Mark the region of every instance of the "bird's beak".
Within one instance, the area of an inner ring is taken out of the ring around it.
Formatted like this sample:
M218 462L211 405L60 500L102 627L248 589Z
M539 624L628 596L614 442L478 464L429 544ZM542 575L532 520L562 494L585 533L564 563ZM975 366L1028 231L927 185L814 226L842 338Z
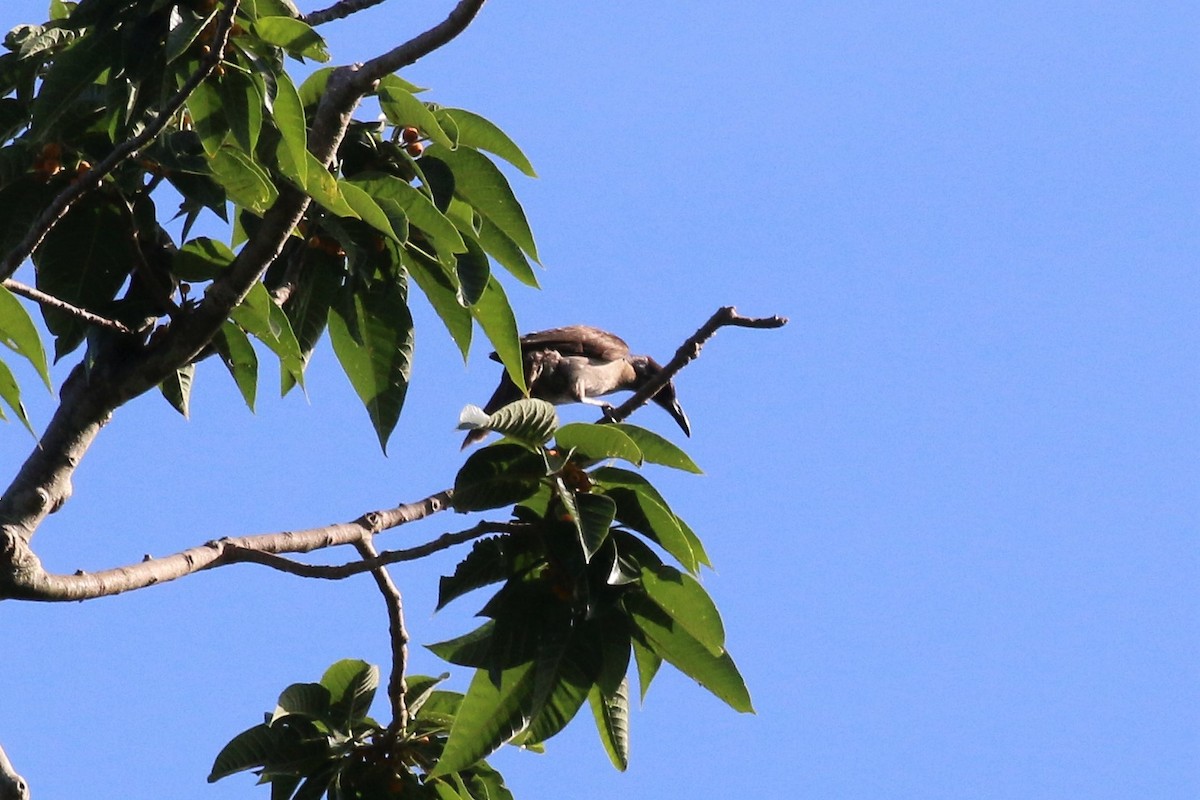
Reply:
M690 438L690 423L675 394L673 384L669 383L652 399L669 413L686 435Z

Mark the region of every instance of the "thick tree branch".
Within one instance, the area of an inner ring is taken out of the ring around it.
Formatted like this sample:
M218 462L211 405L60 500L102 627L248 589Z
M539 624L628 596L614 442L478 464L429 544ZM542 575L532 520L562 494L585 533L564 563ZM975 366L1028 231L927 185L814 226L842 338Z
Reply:
M663 368L661 373L645 384L630 398L606 414L602 421L617 422L623 421L634 411L644 405L685 366L699 356L702 347L721 327L780 328L788 322L787 318L777 316L762 318L742 317L733 306L725 306L716 312L690 337L678 348L674 356Z
M301 553L339 545L354 544L364 537L428 517L449 507L452 495L449 489L419 501L383 510L369 512L352 521L308 529L220 539L161 558L148 557L139 563L93 573L80 572L73 575L59 575L45 572L31 550L26 546L19 554L23 569L15 573L0 570L0 598L53 602L84 600L113 595L170 581L204 570L252 560L245 553Z
M305 23L313 27L332 21L345 18L355 13L380 4L385 0L341 0L326 8L311 12L302 18Z
M77 368L63 385L60 403L39 444L0 500L0 581L49 600L68 593L85 598L138 588L126 578L118 578L112 587L91 582L62 583L61 577L46 585L47 577L28 545L37 526L70 497L72 473L115 408L159 384L175 370L202 355L232 310L240 303L276 257L308 206L309 196L286 184L273 207L265 213L255 236L243 247L233 265L211 285L199 307L171 322L166 332L141 353L99 359L89 371ZM484 0L462 0L444 22L361 67L343 67L332 74L314 120L309 142L312 154L325 165L331 161L348 126L355 106L384 74L411 63L457 36L472 20ZM111 160L115 165L117 152L133 153L153 136L154 125L120 148L88 175L97 180ZM157 123L161 128L175 103L182 104L188 94L212 69L198 71L164 110ZM219 54L228 36L228 23L238 2L231 0L222 17L218 44L212 51ZM8 256L14 268L38 243L30 240L22 256L19 249ZM78 195L65 195L54 203L62 206L62 213ZM167 572L170 579L194 570L186 568ZM54 221L34 229L49 230Z
M80 175L78 180L61 192L42 213L21 241L6 256L0 264L0 278L8 278L37 248L51 229L62 219L73 204L83 195L99 186L102 180L127 158L134 157L165 129L170 120L184 105L191 94L216 68L223 58L239 0L227 0L226 9L219 15L216 37L208 55L202 59L199 67L170 99L151 122L137 135L121 143L98 164Z
M388 686L388 693L392 711L392 721L388 727L388 732L394 734L407 728L408 722L408 712L405 695L407 691L405 676L407 663L409 638L404 619L403 600L398 588L384 565L378 564L370 569L387 607L389 623L389 633L392 652L392 662ZM354 545L365 560L377 560L379 555L369 534L359 539Z
M30 794L28 785L24 778L17 772L2 747L0 747L0 800L29 800Z
M13 294L22 296L43 306L53 308L73 316L86 323L127 335L134 332L121 322L98 315L85 309L80 308L30 286L11 279L5 279L0 283Z

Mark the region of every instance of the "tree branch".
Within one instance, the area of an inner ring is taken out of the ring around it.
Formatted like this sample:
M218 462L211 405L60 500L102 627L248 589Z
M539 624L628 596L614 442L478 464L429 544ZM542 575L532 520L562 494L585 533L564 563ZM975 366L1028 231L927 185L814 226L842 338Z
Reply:
M85 600L108 596L167 582L204 570L253 560L246 553L300 553L339 545L354 544L364 537L428 517L450 507L452 492L445 490L419 501L384 510L369 512L352 521L308 529L220 539L161 558L147 557L139 563L93 573L79 572L73 575L62 575L45 572L27 545L14 561L25 568L15 572L0 570L0 599L6 598L53 602Z
M0 746L0 800L29 800L30 795L29 786L25 780L15 769L4 750Z
M389 677L388 692L392 710L392 721L388 727L388 733L393 734L408 728L408 711L405 697L407 686L405 678L409 637L405 626L402 597L398 588L384 565L376 564L371 570L378 588L383 596L387 610L389 622L389 634L392 651L392 665ZM379 555L369 534L354 543L364 560L377 560Z
M686 365L697 358L703 345L722 327L779 328L788 322L787 318L776 316L761 318L742 317L732 305L721 308L678 348L674 356L663 368L661 372L645 384L627 400L605 415L601 422L621 422L634 411L644 405Z
M85 309L80 308L58 298L12 279L5 279L0 284L14 294L22 296L43 306L50 307L71 315L86 323L128 335L133 334L132 330L122 323L96 314Z
M233 265L211 285L199 306L178 318L141 353L100 360L88 371L77 367L64 384L59 405L42 438L0 500L0 586L11 585L51 600L63 593L92 597L138 588L123 578L116 581L116 589L94 584L44 585L47 576L28 545L32 535L47 515L61 507L70 496L74 471L115 408L161 383L173 371L202 355L230 313L243 299L277 256L309 204L309 196L285 183L275 204L264 215L256 235L243 247ZM462 0L442 23L362 67L339 68L331 76L314 120L309 142L312 154L325 165L331 161L349 124L354 107L382 75L414 61L456 37L473 19L484 0ZM220 57L214 57L186 83L151 127L113 153L78 186L92 185L119 160L118 153L133 153L168 121L169 112L185 102L187 95L215 66ZM10 253L3 266L20 264L54 222L33 226L39 233ZM229 0L213 53L222 53L237 0ZM60 216L83 190L65 193L52 204ZM169 580L191 570L169 571Z
M302 20L307 24L314 27L332 21L345 18L353 14L382 3L385 0L341 0L326 8L315 11L303 16Z
M102 180L127 158L134 157L157 136L185 103L193 91L212 73L223 58L239 0L227 0L228 4L218 19L216 38L210 52L201 61L200 66L171 98L155 118L137 135L124 141L97 165L81 174L78 180L60 193L42 213L23 238L6 256L0 264L0 278L8 278L40 245L50 230L59 222L78 199L101 184Z

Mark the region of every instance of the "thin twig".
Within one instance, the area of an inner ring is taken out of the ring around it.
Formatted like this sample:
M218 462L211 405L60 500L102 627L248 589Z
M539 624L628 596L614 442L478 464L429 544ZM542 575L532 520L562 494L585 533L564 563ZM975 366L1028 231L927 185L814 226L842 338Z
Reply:
M127 158L134 157L162 131L195 90L216 68L223 58L239 0L228 0L228 5L219 19L215 41L210 52L201 60L200 66L168 101L156 117L137 135L124 141L96 166L80 174L79 179L55 197L23 238L6 256L0 264L0 277L7 278L36 250L50 230L57 224L78 199L101 184L102 180Z
M392 721L388 728L389 733L395 734L406 729L408 724L408 712L405 696L407 689L405 677L408 654L407 646L409 639L404 620L403 603L401 594L385 565L377 564L370 570L384 599L389 619L389 634L392 652L392 664L388 685L388 693L392 709ZM365 560L377 560L379 555L373 543L372 536L365 535L354 545Z
M22 296L43 306L56 309L72 316L86 323L128 335L135 333L124 324L118 321L101 316L82 308L73 305L58 298L10 278L3 280L0 284L14 294Z
M525 530L525 526L515 523L481 522L471 528L459 532L447 533L425 544L404 549L383 551L373 557L338 565L315 565L302 563L264 550L245 548L225 541L228 552L222 563L254 563L304 578L339 580L362 574L382 566L415 560L491 533L515 533Z
M342 19L365 9L381 4L385 0L342 0L324 9L314 11L302 17L303 21L307 24L314 27L335 20Z
M601 422L619 422L625 419L634 411L644 405L685 366L691 361L697 358L704 343L714 335L719 328L728 326L754 328L780 328L788 322L787 318L776 316L760 318L742 317L733 306L726 306L721 308L678 348L674 357L665 365L660 373L641 387L634 395L605 415Z

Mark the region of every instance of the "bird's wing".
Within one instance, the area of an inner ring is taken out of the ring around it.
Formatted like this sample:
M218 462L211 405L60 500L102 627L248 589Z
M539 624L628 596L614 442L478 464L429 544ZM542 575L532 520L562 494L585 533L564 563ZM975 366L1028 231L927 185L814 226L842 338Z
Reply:
M625 341L613 334L595 327L580 325L573 325L532 333L520 338L523 352L551 349L566 355L580 355L605 361L613 361L628 356L630 351Z

